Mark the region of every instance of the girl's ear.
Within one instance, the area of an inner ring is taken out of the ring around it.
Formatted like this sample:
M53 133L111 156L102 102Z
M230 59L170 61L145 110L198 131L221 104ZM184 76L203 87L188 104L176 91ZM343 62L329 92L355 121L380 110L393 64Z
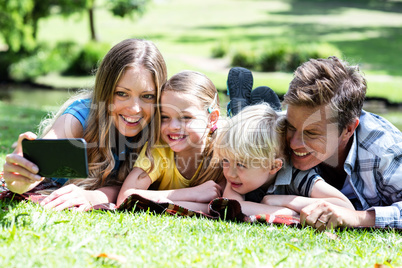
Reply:
M213 109L215 110L211 110L209 116L209 120L208 127L210 128L215 125L217 124L220 114L220 111L217 109Z
M277 157L274 161L274 163L272 167L271 168L269 173L271 174L275 174L282 168L283 164L283 160L282 160L278 158Z

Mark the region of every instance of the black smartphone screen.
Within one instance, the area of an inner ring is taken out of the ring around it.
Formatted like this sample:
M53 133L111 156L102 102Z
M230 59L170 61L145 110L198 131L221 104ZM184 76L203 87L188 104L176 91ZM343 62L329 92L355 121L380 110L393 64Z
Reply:
M87 147L86 141L83 139L46 139L26 140L26 139L22 141L23 154L25 158L36 164L39 168L38 174L43 177L66 178L87 178L88 174Z

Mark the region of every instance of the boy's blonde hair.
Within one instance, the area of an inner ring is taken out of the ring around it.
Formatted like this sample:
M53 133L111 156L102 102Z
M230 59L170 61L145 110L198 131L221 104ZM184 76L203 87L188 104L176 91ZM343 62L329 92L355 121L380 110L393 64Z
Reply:
M215 154L220 159L225 158L234 159L237 161L251 165L257 165L271 168L274 164L275 159L279 158L285 163L284 145L285 115L276 113L268 104L265 103L246 107L234 117L230 118L222 128L218 135L215 145Z

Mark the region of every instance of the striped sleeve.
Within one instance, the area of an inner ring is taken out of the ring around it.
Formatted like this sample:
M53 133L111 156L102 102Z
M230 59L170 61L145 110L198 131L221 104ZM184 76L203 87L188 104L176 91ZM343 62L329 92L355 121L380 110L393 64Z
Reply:
M297 169L293 169L292 174L292 181L290 185L289 186L289 194L297 195L301 196L310 197L314 185L316 181L324 179L318 174L316 169L314 168L306 171L302 171Z

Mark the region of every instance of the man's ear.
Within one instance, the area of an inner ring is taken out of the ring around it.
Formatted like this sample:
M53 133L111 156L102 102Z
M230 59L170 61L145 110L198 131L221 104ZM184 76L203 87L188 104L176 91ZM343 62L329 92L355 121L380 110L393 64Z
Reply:
M341 138L345 140L349 140L352 136L354 133L359 124L359 118L355 118L355 120L346 126L346 128L342 131L341 136L342 136Z
M209 116L209 120L208 127L211 128L213 126L217 124L220 114L220 113L219 109L213 109L215 110L211 110Z
M274 161L274 163L269 172L271 174L275 174L282 168L283 164L283 160L279 158L276 158Z

